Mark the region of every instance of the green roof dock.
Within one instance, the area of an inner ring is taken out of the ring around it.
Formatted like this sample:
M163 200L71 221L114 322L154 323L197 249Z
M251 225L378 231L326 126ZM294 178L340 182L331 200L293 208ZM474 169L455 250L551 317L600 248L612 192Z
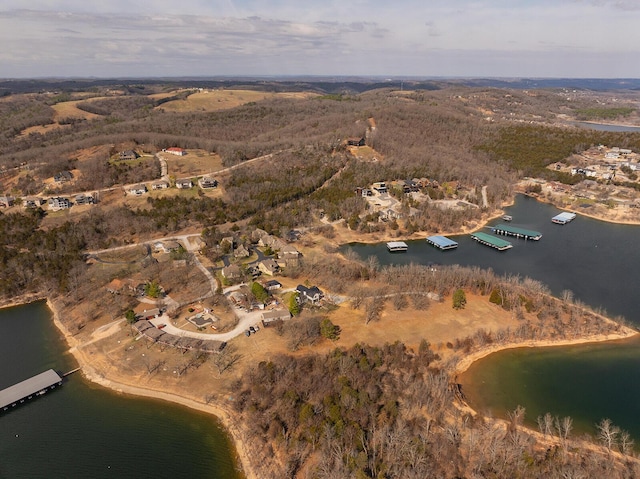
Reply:
M533 240L537 241L541 239L542 235L540 232L525 229L516 227L509 225L504 224L500 224L495 226L491 227L492 233L500 235L513 236L518 238L522 238L526 240Z
M512 244L509 242L486 233L480 232L470 234L472 238L482 244L489 246L498 250L503 251L507 249L512 248Z

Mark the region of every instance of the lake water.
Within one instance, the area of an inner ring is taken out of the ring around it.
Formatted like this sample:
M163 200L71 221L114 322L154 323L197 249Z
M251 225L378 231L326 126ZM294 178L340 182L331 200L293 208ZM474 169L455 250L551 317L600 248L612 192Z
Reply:
M638 273L640 269L640 227L602 222L579 215L574 221L565 225L552 224L550 219L562 210L524 196L517 196L515 204L505 212L513 217L512 225L542 232L543 238L537 242L507 238L515 246L503 253L479 244L466 235L451 238L460 243L456 250L442 252L420 240L407 242L410 248L406 254L389 254L384 244L369 245L357 244L348 246L363 258L374 255L384 264L428 263L456 264L489 268L500 274L514 274L531 277L545 283L556 296L570 289L576 298L594 307L604 308L611 315L623 316L635 325L640 327L640 281ZM572 416L581 430L593 432L593 425L606 416L633 435L640 444L640 340L583 346L503 351L477 362L460 380L471 405L478 409L501 417L520 404L526 408L529 422L546 412L562 416Z
M513 244L513 248L505 251L499 251L477 243L468 235L450 236L460 244L457 249L443 252L421 240L407 241L409 248L407 253L388 253L385 243L371 244L353 244L345 246L344 250L351 249L362 258L376 256L382 265L393 264L457 264L465 266L478 266L485 269L490 268L499 274L514 274L531 277L546 284L556 296L567 290L573 291L575 297L592 306L605 308L610 315L622 315L639 326L638 295L640 281L633 266L640 267L640 249L637 244L640 237L640 227L607 223L580 216L567 225L556 225L550 219L562 210L519 194L513 206L506 209L506 213L514 217L510 225L541 232L543 236L540 241L528 241L502 236ZM489 224L494 225L503 222L498 219Z
M620 132L640 132L640 126L627 126L623 125L607 124L587 122L573 122L574 125L582 128L591 129L599 131Z
M213 417L165 402L119 395L87 382L78 373L70 376L62 387L0 415L0 478L114 478L173 477L236 479L240 477L235 468L231 445L224 431ZM7 387L50 368L62 373L77 367L73 357L65 353L67 346L54 326L45 303L40 302L0 311L0 388Z

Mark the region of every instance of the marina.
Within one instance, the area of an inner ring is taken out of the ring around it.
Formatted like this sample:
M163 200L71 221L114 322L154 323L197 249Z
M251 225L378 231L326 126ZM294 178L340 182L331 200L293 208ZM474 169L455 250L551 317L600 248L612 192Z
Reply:
M458 247L458 243L444 236L434 235L436 236L431 236L426 238L427 243L431 244L441 250L447 250L454 249Z
M387 242L386 245L389 252L405 252L408 250L408 246L405 242L399 241L393 241L391 242Z
M575 213L565 212L563 212L553 217L551 220L554 223L563 225L570 222L574 219L575 219L576 215Z
M12 407L39 396L43 395L48 391L62 384L62 378L52 369L48 370L0 391L0 408L5 411Z
M518 238L522 238L526 240L532 240L537 241L541 239L542 233L536 231L515 227L510 225L502 224L491 227L492 233L500 235L513 236Z
M500 251L503 251L512 248L512 244L510 242L482 232L471 233L471 238L480 243L484 245L489 246Z

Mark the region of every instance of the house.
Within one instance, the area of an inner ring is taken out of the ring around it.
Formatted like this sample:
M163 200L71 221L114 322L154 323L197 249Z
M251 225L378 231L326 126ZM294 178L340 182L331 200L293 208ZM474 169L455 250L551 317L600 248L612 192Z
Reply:
M187 152L183 149L178 147L169 147L171 148L164 149L161 151L168 153L178 156L185 156Z
M134 185L130 187L127 191L130 195L136 196L140 196L146 193L147 191L146 185L142 184L137 184L139 185Z
M139 156L134 150L126 150L119 153L119 160L126 161L136 160Z
M154 249L159 252L168 253L179 250L181 248L181 244L176 241L171 240L167 241L158 241L154 243Z
M228 297L230 301L236 305L244 304L247 300L247 296L239 291L232 291L229 295Z
M381 194L383 193L387 193L388 190L385 182L375 182L377 183L373 183L372 188Z
M266 327L272 326L278 322L285 321L291 319L291 315L289 311L285 309L275 309L271 310L265 311L261 314L263 326Z
M69 171L63 171L54 175L54 182L58 183L62 183L70 181L73 179L73 174Z
M15 200L13 197L7 196L4 196L0 197L0 207L9 207L13 206Z
M200 178L198 182L201 188L204 189L216 188L218 185L218 181L215 179L207 176L203 176L205 177Z
M69 199L62 197L53 197L48 200L48 202L49 208L55 211L56 210L66 209L70 208L71 205Z
M274 260L269 258L262 261L258 264L259 270L268 275L272 276L279 272L279 267L278 263Z
M78 205L90 204L94 204L95 203L95 199L93 195L78 194L75 198L75 203Z
M286 244L280 248L279 253L279 257L286 259L298 259L301 255L301 254L294 246L287 244Z
M575 168L575 167L571 169L571 173L572 175L581 174L586 176L587 177L595 177L597 176L597 172L595 170L587 168Z
M235 264L233 264L222 268L221 273L224 278L232 280L234 279L238 279L240 278L242 273L239 266Z
M239 258L245 258L250 256L250 253L248 249L242 244L241 244L233 251L234 257Z
M159 181L153 182L151 186L153 191L154 190L166 189L169 187L169 183L165 181L161 180Z
M351 137L346 140L347 146L355 146L359 147L361 146L365 146L365 138L363 137Z
M220 241L220 246L224 248L225 247L232 249L234 248L235 244L235 240L233 236L229 236L227 237L223 237ZM227 246L223 246L226 242Z
M279 281L275 280L270 280L263 283L263 286L267 291L271 292L279 289L283 286L282 285Z
M24 199L23 204L24 208L36 208L42 206L46 201L45 199L38 197L29 197Z
M323 297L324 295L320 289L316 286L309 288L303 285L298 285L296 288L296 292L299 294L298 299L301 303L305 302L309 302L313 304L317 304Z
M180 179L176 180L176 187L180 189L188 189L193 187L193 183L192 180L187 178L188 179Z

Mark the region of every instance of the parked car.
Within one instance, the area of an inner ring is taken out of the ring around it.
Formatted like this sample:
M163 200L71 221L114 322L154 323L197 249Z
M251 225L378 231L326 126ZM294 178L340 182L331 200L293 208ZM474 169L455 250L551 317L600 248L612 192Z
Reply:
M250 332L252 333L256 333L256 328L255 330L254 326L250 326L249 329Z
M246 330L245 332L245 336L249 337L251 333L251 332L250 330Z

